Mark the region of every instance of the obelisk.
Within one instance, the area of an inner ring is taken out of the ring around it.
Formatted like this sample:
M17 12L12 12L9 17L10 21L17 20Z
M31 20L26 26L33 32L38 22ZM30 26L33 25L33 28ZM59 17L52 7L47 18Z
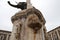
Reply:
M27 4L27 9L32 8L33 7L30 0L26 0Z

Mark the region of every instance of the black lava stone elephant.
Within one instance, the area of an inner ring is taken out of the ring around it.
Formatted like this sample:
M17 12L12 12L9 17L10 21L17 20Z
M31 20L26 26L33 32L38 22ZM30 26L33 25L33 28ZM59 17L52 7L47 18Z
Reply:
M13 7L17 8L21 8L19 9L23 10L27 8L27 3L25 2L20 2L16 5L10 3L10 1L8 1L8 4Z

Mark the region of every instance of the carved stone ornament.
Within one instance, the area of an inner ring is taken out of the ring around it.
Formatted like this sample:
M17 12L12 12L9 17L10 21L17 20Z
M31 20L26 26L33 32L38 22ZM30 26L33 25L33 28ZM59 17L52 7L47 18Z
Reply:
M26 21L27 19L27 26L33 29L35 33L39 30L41 30L39 29L43 26L41 25L45 25L45 21L46 22L41 12L33 7L34 8L28 9L24 10L26 11L16 13L14 16L13 15L11 21L12 19L12 23L15 23L13 22L19 19L25 18Z

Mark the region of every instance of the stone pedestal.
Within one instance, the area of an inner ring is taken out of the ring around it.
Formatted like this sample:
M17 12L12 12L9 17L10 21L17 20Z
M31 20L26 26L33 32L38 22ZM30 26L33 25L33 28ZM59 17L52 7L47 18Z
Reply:
M45 22L46 22L41 12L35 8L31 8L29 9L23 10L17 13L13 16L12 17L11 19L13 24L13 28L10 40L46 40L46 33Z

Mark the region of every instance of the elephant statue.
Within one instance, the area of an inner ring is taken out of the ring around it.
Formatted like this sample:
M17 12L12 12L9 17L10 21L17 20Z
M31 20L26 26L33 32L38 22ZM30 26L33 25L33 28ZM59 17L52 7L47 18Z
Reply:
M27 3L25 2L20 2L16 5L10 3L10 1L8 1L8 4L13 7L18 8L20 8L22 10L27 9Z

